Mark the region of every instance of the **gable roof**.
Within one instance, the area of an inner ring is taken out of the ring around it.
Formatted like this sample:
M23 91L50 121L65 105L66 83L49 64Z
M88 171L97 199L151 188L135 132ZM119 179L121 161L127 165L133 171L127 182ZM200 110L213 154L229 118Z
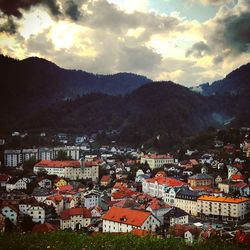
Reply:
M6 174L0 174L0 182L6 182L12 177Z
M46 222L43 224L38 224L34 225L32 229L32 233L40 233L47 232L51 232L56 230L56 227L55 226L50 224Z
M81 167L80 162L81 161L68 160L70 161L55 161L47 160L43 160L41 161L36 164L35 163L35 167L44 167L55 168L59 168L72 167L79 168Z
M125 224L136 226L142 226L144 222L148 219L151 214L150 212L145 211L128 209L128 208L111 207L107 212L102 218L103 220L107 220L120 223Z
M84 217L85 218L91 218L92 216L90 211L86 208L70 208L65 210L60 214L60 218L63 220L69 220L71 216L76 216L80 215Z
M197 180L204 179L213 179L213 177L205 173L199 173L197 174L192 176L187 179L193 179Z

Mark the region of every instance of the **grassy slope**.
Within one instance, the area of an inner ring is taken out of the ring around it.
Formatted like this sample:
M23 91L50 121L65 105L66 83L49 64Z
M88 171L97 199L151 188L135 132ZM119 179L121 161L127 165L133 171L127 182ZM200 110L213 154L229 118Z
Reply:
M186 245L181 239L171 238L166 240L153 237L142 238L128 234L128 235L113 236L111 235L101 235L93 237L87 236L83 234L78 234L73 232L59 231L54 233L36 234L10 234L0 235L0 250L7 250L11 249L16 250L39 250L46 249L65 250L69 249L76 250L103 249L116 250L128 249L149 250L156 249L183 250L181 249L207 250L211 249L216 250L228 250L247 249L247 246L240 246L233 244L226 244L214 239L203 243L195 244L191 246Z

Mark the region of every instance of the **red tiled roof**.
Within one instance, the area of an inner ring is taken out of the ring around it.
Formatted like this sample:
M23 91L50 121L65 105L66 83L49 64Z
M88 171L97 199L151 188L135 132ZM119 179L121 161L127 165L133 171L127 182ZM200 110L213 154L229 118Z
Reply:
M36 164L35 163L35 167L43 167L58 168L73 167L77 168L81 167L80 162L81 161L68 160L70 161L53 161L47 160L43 160L41 161Z
M51 200L53 201L57 204L63 200L63 196L61 195L53 195L55 196L51 196L46 199Z
M125 208L111 207L107 212L102 218L103 220L107 220L116 222L120 223L125 224L136 226L142 226L142 225L147 219L151 214L150 212L138 210L134 210Z
M101 178L101 182L108 182L110 180L110 176L109 175L105 175Z
M126 188L124 188L119 191L112 194L112 197L115 199L121 199L123 198L133 196L131 195L138 193L134 191L131 191L133 190Z
M32 233L38 233L47 232L51 232L56 230L56 227L55 226L50 224L46 222L43 224L38 224L34 225L32 229Z
M91 213L88 209L84 208L70 208L65 210L60 214L60 218L63 220L69 220L71 216L76 216L80 215L84 217L85 218L92 218Z
M157 182L159 184L169 186L175 187L185 185L187 185L187 183L181 181L174 178L166 177L158 176L160 177L151 178L146 180L146 182L148 182L152 183Z
M239 231L241 230L237 230L235 236L236 241L237 241L242 244L250 245L250 233L244 232Z
M160 203L159 200L155 199L154 198L151 202L149 207L153 210L157 210L167 208L171 208L171 206L165 203L163 204Z
M92 161L85 161L85 165L86 167L90 167L97 166L103 163L103 161L101 160L94 160Z
M10 178L10 176L5 174L0 174L0 182L7 182Z
M71 185L67 185L63 186L57 187L57 191L58 190L61 192L72 191L73 190L73 186Z
M241 180L242 178L242 176L238 174L234 174L236 175L231 175L231 179L234 180Z

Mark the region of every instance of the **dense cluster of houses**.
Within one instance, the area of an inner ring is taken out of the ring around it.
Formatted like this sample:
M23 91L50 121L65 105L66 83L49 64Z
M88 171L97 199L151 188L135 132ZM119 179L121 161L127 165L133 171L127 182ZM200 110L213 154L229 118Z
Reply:
M133 151L133 156L124 154L122 159L113 152L106 154L80 156L79 149L67 148L75 153L68 153L72 160L63 161L53 160L55 156L48 158L39 157L39 150L32 150L29 157L24 155L29 152L22 150L22 159L30 159L34 154L37 161L33 167L33 175L25 176L13 176L10 172L0 173L0 231L6 230L7 224L13 224L16 229L21 229L23 221L29 217L33 224L32 231L37 232L52 231L60 229L84 230L92 232L119 233L135 232L156 233L164 235L171 234L182 237L191 242L198 236L204 238L214 234L218 235L224 233L223 226L230 224L234 227L245 225L249 222L250 206L250 188L246 162L249 157L250 144L245 140L239 148L232 145L216 142L215 149L197 156L198 150L187 150L186 159L180 161L171 154L152 154L139 151ZM230 162L220 159L215 151L223 151L230 155ZM234 153L241 151L243 158ZM240 237L247 232L241 229ZM6 159L8 159L10 152L6 151ZM14 160L5 160L10 163ZM13 166L8 163L6 166Z

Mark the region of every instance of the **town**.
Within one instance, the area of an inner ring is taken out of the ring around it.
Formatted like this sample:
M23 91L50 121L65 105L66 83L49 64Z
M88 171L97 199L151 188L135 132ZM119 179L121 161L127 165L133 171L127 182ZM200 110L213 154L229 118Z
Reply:
M190 244L199 239L205 239L215 235L228 240L235 240L244 244L249 244L250 224L249 220L250 206L249 162L250 156L250 128L241 128L238 133L242 139L238 145L228 142L228 135L223 137L220 130L214 139L214 143L205 150L197 148L187 149L178 159L178 153L172 154L159 154L129 147L119 146L114 142L109 145L102 145L98 148L92 149L91 145L96 140L89 137L76 137L73 145L67 145L67 135L60 133L59 138L61 145L54 147L48 147L4 149L8 142L1 138L3 154L0 177L0 232L48 232L67 229L92 233L132 233L140 236L153 235L165 238L171 236L180 237ZM10 137L20 137L20 132L14 132Z

